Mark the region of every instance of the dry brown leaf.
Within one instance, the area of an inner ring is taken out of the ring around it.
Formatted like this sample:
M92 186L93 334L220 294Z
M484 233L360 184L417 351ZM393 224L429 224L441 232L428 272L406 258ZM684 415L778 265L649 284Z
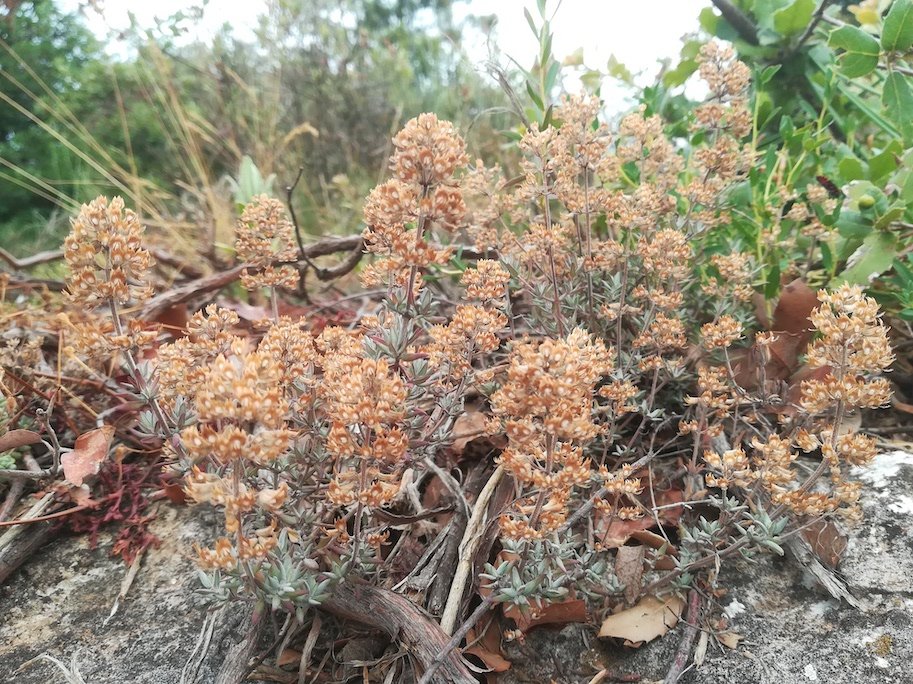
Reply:
M153 318L153 322L158 324L168 333L175 338L183 337L190 318L188 307L183 303L167 307L160 312Z
M839 529L834 522L827 520L818 520L802 529L802 535L809 544L815 556L825 565L835 571L847 547L847 538Z
M62 456L61 462L66 480L75 487L81 486L85 480L98 472L107 455L114 432L113 426L105 426L85 433L77 438L73 451Z
M276 662L277 667L281 667L287 665L299 664L301 661L301 652L292 648L286 648L279 655Z
M813 334L809 317L818 303L816 292L800 278L784 286L774 312L772 320L767 328L773 334L775 339L769 346L770 358L765 367L765 375L768 381L785 381L796 372L799 366L799 358L804 352ZM747 354L737 355L736 381L744 388L752 389L757 386L759 358L756 348Z
M488 669L494 672L503 672L511 668L512 663L504 657L501 647L501 635L495 611L488 612L491 617L485 625L481 638L475 629L470 629L466 637L467 643L473 645L463 650L463 653L474 655L480 659Z
M646 596L635 606L610 616L603 621L598 636L624 639L626 645L637 647L667 633L676 625L680 618L685 604L684 600L674 595L664 601L652 596Z
M610 514L597 509L595 516L595 533L604 548L620 548L636 533L656 526L656 519L648 515L633 520L623 520L617 517L610 518ZM684 493L680 488L655 491L655 500L657 507L663 507L658 512L659 521L663 524L677 525L681 517L683 507L670 505L684 501ZM649 508L652 504L649 494L645 492L640 498L645 507Z
M783 287L774 314L771 330L781 332L810 337L812 333L809 318L813 310L819 304L816 291L810 287L803 279L798 278Z
M671 555L677 555L677 549L673 546L671 546L669 541L664 537L648 530L642 530L632 533L631 537L648 547L657 550L667 545L667 552Z
M504 616L514 619L519 630L525 632L536 626L546 624L559 624L584 623L588 621L588 615L585 601L578 599L567 599L563 601L550 603L540 609L531 611L529 617L525 617L520 610L513 606L505 607Z
M487 415L479 411L471 411L467 410L457 418L454 423L452 432L453 438L451 449L456 455L462 454L469 442L486 434L486 426L488 419Z
M734 632L723 632L715 635L719 643L732 650L736 649L739 643L744 637L741 635Z
M641 589L641 583L644 567L644 546L623 546L617 549L615 563L615 573L618 579L624 586L624 596L627 603L631 605L637 597Z
M0 453L28 445L39 443L42 440L39 434L30 430L20 429L11 430L0 436Z

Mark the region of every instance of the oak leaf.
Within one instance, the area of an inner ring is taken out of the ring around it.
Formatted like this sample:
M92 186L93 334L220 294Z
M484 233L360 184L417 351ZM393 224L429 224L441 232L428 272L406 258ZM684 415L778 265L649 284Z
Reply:
M113 426L105 426L85 433L77 438L73 451L62 456L61 463L66 481L76 487L80 487L86 479L98 473L102 463L107 456L114 432Z
M635 606L609 616L604 620L598 635L600 637L613 637L625 640L625 645L637 647L665 634L675 627L681 616L685 604L684 600L674 595L664 600L651 596L646 596Z

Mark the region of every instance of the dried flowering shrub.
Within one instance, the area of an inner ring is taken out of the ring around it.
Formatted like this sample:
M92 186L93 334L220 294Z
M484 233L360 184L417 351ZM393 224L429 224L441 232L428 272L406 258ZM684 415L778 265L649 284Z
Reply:
M851 411L885 405L890 387L881 377L893 358L876 304L855 286L823 291L808 324L817 334L806 353L809 378L792 388L764 374L777 334L759 332L751 300L757 284L754 257L729 240L730 192L754 164L747 69L726 49L711 43L701 51L701 72L712 94L690 123L703 142L687 149L667 137L662 119L636 110L610 130L596 97L566 97L554 111L553 121L520 137L517 175L469 163L464 143L452 125L424 113L394 138L391 178L372 191L364 206L366 249L375 259L361 271L363 284L384 289L381 303L352 330L329 326L316 336L305 318L279 316L278 291L295 285L293 230L280 201L256 196L240 215L236 246L248 290L270 289L272 315L251 334L241 333L238 314L211 305L191 318L181 338L158 346L152 371L139 369L133 351L149 341L122 319L121 305L147 294L142 276L148 265L135 217L118 202L98 201L84 209L67 244L75 297L93 306L107 304L113 338L150 412L142 423L162 438L192 502L218 508L223 532L198 546L202 580L209 595L296 615L327 602L347 583L369 582L383 588L406 587L453 632L466 607L465 585L528 622L555 602L582 600L596 617L648 597L715 582L720 561L737 553L782 552L783 541L823 515L851 522L859 517L859 484L847 479L848 468L872 459L875 443L847 427ZM472 401L481 417L474 434L491 447L473 462L455 447L456 426ZM646 529L663 543L642 550L637 571L627 568L619 550ZM470 264L451 257L467 237L483 255ZM801 452L821 459L810 472L796 467Z

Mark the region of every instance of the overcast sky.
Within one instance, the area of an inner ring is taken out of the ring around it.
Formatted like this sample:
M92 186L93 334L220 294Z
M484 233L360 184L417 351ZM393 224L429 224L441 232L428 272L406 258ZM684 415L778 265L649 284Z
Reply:
M561 0L548 0L548 14L554 13L553 28L554 36L553 51L560 60L582 47L586 66L603 71L611 54L633 71L640 74L639 83L650 83L657 72L659 59L676 57L680 49L682 36L697 29L699 11L709 4L709 0ZM533 15L538 17L535 0L471 0L457 5L457 14L495 15L497 19L497 46L501 53L527 66L534 60L537 48L535 39L524 18L523 8L528 7ZM100 35L105 35L107 28L126 28L129 24L128 13L134 13L141 25L150 25L156 17L166 17L188 5L187 0L105 0L104 19L90 10L87 15L90 26ZM190 38L207 39L224 23L229 23L243 36L245 27L254 25L258 14L266 8L268 0L210 0L203 19L192 32ZM483 62L488 55L483 44L468 46L471 59ZM75 10L86 0L57 0L64 8Z

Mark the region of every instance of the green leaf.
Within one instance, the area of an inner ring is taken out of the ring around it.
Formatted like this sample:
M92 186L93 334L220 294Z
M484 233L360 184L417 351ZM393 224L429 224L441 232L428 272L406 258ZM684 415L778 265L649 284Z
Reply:
M780 284L781 272L779 264L774 264L767 276L764 292L766 299L774 299L779 293L780 289Z
M528 9L529 8L524 8L524 15L531 30L536 37L539 38L539 30L536 26L531 14Z
M845 238L852 239L852 238L859 239L866 237L871 233L872 229L871 221L864 217L857 211L849 209L845 209L841 211L840 216L835 225L840 235Z
M694 60L682 60L675 68L670 70L663 74L663 84L668 88L676 87L684 84L692 74L696 72L698 68L698 63Z
M872 279L889 270L892 266L897 253L898 244L896 238L893 234L879 231L870 234L848 260L850 266L834 279L838 283L846 282L850 284L867 285Z
M881 39L881 45L887 51L895 51L902 52L908 50L913 44L913 0L894 0L885 18Z
M557 61L553 61L550 66L546 75L544 96L549 97L554 86L557 80L561 65Z
M790 116L783 116L780 121L779 130L780 137L786 142L790 139L795 131L795 126Z
M906 206L906 202L896 202L891 205L882 213L878 214L874 226L876 230L886 229L892 223L901 219L905 212Z
M716 33L719 21L719 16L709 7L705 7L699 14L699 24L706 32L712 35L716 35Z
M769 82L776 74L780 70L782 65L776 64L778 65L774 65L766 67L762 70L759 77L759 81L761 84L765 84Z
M634 79L633 75L625 65L616 58L614 54L610 54L607 64L607 72L609 75L630 85L634 85Z
M588 70L580 76L581 84L590 92L596 92L601 85L603 79L603 75L601 72L594 70Z
M866 75L876 68L880 52L880 48L877 40L857 27L849 26L842 26L831 32L828 43L830 47L840 49L845 51L838 59L841 72L847 77L854 78Z
M773 23L775 30L783 36L788 37L800 33L810 22L815 9L815 0L796 0L791 5L775 12L773 16Z
M258 194L273 194L273 186L276 178L275 174L270 174L267 178L263 177L260 171L251 158L246 154L241 161L238 178L234 188L234 198L237 205L243 206L249 203Z
M902 261L898 259L893 264L894 269L899 279L905 287L905 289L913 290L913 270Z
M834 265L834 257L830 245L826 242L821 242L819 245L821 253L823 267L828 273L832 272Z
M898 165L897 150L896 146L890 146L880 153L871 157L868 162L869 170L869 180L876 182L896 170Z
M870 107L864 99L855 94L851 88L845 87L840 83L839 87L841 94L845 97L870 120L888 134L899 138L900 133L894 125L881 116Z
M913 139L913 120L913 94L905 76L893 70L888 76L885 81L882 99L883 105L887 114L900 128L905 140Z
M843 181L847 182L855 180L860 180L866 177L866 171L861 161L854 157L848 156L840 160L838 164L838 170Z
M526 86L527 93L532 101L540 111L544 110L543 100L536 94L532 86L528 80Z

